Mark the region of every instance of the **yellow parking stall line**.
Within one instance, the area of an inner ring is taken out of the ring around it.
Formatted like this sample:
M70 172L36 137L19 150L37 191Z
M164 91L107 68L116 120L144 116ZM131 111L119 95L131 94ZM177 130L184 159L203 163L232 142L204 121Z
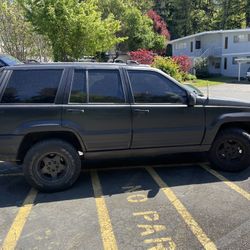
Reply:
M250 193L241 188L237 185L232 182L216 171L208 167L207 165L201 164L201 168L202 167L207 171L223 182L225 184L233 190L237 192L245 198L250 201Z
M14 250L19 239L25 224L33 206L34 201L37 195L37 191L36 190L32 188L26 198L19 210L10 228L4 241L1 249L6 250Z
M212 242L192 216L181 202L177 197L173 191L171 189L162 179L152 167L148 167L150 168L146 168L146 169L158 185L168 199L175 208L189 228L193 233L199 241L204 248L204 249L209 250L213 250L217 249L216 245Z
M104 249L107 250L116 250L118 249L117 245L112 226L109 214L103 194L100 182L98 175L96 171L91 171L91 176L92 182L95 198L98 216L100 227L103 244Z

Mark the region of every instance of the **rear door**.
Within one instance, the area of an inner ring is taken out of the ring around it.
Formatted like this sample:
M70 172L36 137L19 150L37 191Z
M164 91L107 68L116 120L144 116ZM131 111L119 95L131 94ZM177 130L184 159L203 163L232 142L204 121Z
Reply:
M204 107L201 105L196 105L193 107L188 106L187 94L186 90L174 83L171 79L156 71L146 70L129 70L128 74L133 95L134 103L132 104L133 118L133 139L132 148L142 148L165 147L180 146L197 145L201 143L203 136L205 127L204 114Z
M70 77L71 80L70 89L66 91L66 96L63 114L63 126L74 129L81 136L87 151L100 151L107 150L128 149L131 141L131 110L130 106L127 102L127 97L123 80L120 69L100 68L79 68L77 69L72 69Z
M64 69L42 69L38 68L28 69L23 69L7 70L8 74L6 78L8 78L4 85L0 87L2 89L0 97L0 136L15 135L22 135L30 131L36 131L42 129L44 125L51 127L56 126L60 126L61 120L61 105L56 104L58 90L63 77Z

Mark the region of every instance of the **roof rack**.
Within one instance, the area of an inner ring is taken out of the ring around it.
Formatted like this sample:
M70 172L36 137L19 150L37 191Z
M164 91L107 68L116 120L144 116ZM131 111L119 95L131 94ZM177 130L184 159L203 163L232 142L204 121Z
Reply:
M132 60L127 60L126 63L128 65L140 65L140 63L136 62L138 61Z

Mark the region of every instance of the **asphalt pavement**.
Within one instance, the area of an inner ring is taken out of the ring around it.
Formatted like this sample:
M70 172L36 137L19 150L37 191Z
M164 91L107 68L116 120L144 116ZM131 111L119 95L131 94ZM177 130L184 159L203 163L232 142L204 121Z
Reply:
M52 194L40 193L32 189L25 181L20 168L15 165L6 163L0 163L0 246L4 249L115 249L215 249L249 250L250 244L250 168L240 173L229 173L213 171L203 155L187 154L162 158L134 159L115 159L117 161L103 160L84 162L88 170L83 171L77 183L69 190Z

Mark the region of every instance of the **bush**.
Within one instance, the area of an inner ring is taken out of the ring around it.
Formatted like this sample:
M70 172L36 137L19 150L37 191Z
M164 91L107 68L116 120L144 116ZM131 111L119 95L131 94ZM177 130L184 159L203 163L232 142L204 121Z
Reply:
M208 65L208 60L205 58L206 59L200 58L195 60L195 64L196 76L199 78L205 78L209 76Z
M155 57L154 61L152 65L152 66L161 70L167 74L174 78L178 81L183 81L183 75L181 71L180 66L170 57L162 57L158 56L156 57Z
M173 59L179 66L181 70L182 71L186 73L190 71L192 67L192 63L191 59L187 56L183 55L184 56L174 56Z
M129 54L131 58L131 60L137 61L138 63L142 64L146 64L151 65L153 63L155 55L152 51L147 50L143 49L141 49L139 50L130 52Z
M184 73L183 76L183 80L186 81L193 81L197 79L198 78L194 75L186 73Z

